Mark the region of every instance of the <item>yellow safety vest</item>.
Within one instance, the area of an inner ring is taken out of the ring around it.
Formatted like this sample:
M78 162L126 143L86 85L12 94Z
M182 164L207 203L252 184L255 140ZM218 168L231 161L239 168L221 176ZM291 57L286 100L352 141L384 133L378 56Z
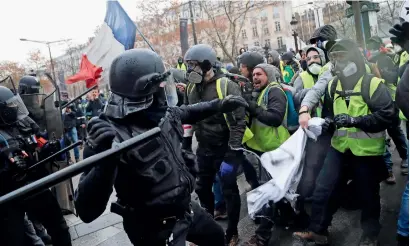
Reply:
M245 144L250 148L256 150L260 152L264 152L271 151L276 149L284 142L290 137L290 135L286 127L287 111L287 104L286 107L286 112L281 126L277 127L268 126L261 122L255 117L252 119L251 130L254 135L254 137ZM266 110L267 108L267 102L263 99L267 90L273 87L277 87L281 89L284 94L286 94L277 82L271 82L260 94L258 98L257 105L261 107Z
M183 63L180 65L181 64L177 64L177 69L185 71L187 71L186 65Z
M306 89L310 89L314 86L315 82L313 76L306 71L303 72L298 75L301 77L303 84L303 88ZM323 106L324 96L322 96L318 106L316 108L316 115L317 117L321 117L322 108Z
M228 80L224 77L216 80L216 87L218 98L222 100L227 94ZM242 140L242 144L246 143L248 141L254 137L254 135L251 130L247 127L246 127L244 135ZM194 88L195 88L195 84L190 83L187 87L187 95L191 94ZM227 118L227 114L225 113L224 112L224 117L229 128L230 128L230 126Z
M385 138L386 136L385 131L374 133L365 132L358 128L352 127L348 128L344 127L336 130L332 138L331 143L332 147L343 153L350 149L355 156L381 156L385 151ZM362 96L357 96L351 95L349 105L347 108L346 100L342 97L338 95L337 91L343 91L339 80L338 79L335 94L333 97L333 107L334 115L347 114L352 117L357 117L371 114L371 112L364 100ZM371 97L378 87L382 80L374 76L371 81L369 94L371 99ZM361 91L363 76L353 89L353 93L361 93ZM328 85L329 94L331 94L332 83L335 83L334 78Z

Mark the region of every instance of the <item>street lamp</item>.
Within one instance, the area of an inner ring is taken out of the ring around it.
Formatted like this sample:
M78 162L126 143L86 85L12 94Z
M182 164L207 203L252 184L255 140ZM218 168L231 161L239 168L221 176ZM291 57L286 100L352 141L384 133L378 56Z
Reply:
M20 41L31 42L43 44L47 45L49 53L50 60L52 73L53 75L53 79L56 80L55 69L54 71L54 66L52 58L50 45L56 43L63 42L67 42L71 40L72 39L66 39L53 41L47 42L49 41L43 41L31 40L24 38L20 38Z
M295 47L295 52L298 52L299 48L298 50L298 42L297 37L298 35L296 31L296 26L298 23L298 22L295 17L296 16L293 16L291 21L290 23L293 29L293 33L292 36L294 37Z

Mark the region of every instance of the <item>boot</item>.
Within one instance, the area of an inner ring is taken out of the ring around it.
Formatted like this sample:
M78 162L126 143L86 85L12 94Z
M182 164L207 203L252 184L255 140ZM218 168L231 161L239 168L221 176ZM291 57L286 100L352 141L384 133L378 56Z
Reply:
M378 241L377 237L372 237L362 236L361 240L360 241L359 246L378 246L380 245Z

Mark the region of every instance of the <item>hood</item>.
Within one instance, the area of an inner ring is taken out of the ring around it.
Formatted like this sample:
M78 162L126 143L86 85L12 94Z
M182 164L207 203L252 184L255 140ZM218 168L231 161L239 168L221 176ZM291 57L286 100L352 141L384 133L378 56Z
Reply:
M350 39L341 39L341 40L335 43L329 51L329 53L333 52L334 51L348 51L347 59L355 63L358 69L357 76L361 76L362 75L366 72L365 65L365 59L356 42Z
M273 50L268 53L272 56L273 60L272 65L279 67L280 63L280 54L275 50Z
M336 40L337 38L337 33L335 28L331 25L325 25L316 29L313 34L310 40L310 43L315 43L311 40L319 39L318 38L322 39L322 41L329 40Z
M272 82L277 81L275 74L277 69L272 65L270 64L260 64L254 67L257 68L261 68L266 74L268 78L268 83Z
M315 47L309 47L306 51L306 56L308 55L309 51L314 50L317 52L318 52L319 55L321 60L321 64L323 67L326 63L326 59L324 51L322 49Z

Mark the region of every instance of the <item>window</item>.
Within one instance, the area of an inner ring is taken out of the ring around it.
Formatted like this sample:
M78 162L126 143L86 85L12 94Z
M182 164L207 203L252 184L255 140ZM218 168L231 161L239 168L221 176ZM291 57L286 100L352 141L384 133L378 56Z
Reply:
M283 42L282 37L279 37L277 38L278 48L281 48L283 46Z
M257 40L254 44L254 46L260 46L259 42Z
M270 39L266 39L265 42L265 46L269 48L271 47L271 44Z
M247 38L246 30L242 30L242 38L245 38L243 39Z
M275 24L276 31L281 31L280 22L278 21L276 21Z
M275 7L273 9L273 18L279 18L280 17L279 8Z
M258 37L257 27L253 27L253 29L252 27L253 37Z
M269 34L269 28L267 27L266 26L263 30L264 34L267 35Z

